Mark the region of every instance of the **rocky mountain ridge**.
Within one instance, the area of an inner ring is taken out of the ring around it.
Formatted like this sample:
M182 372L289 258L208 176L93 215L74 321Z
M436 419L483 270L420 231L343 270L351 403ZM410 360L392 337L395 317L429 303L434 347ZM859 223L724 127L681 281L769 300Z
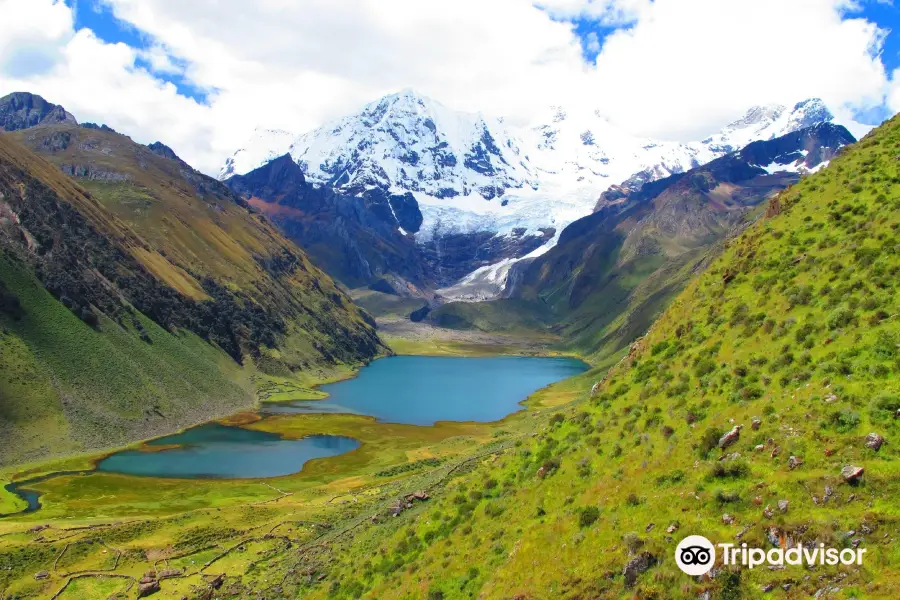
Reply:
M259 131L248 144L227 160L219 179L245 174L278 156L289 154L312 185L330 187L345 196L362 196L376 189L392 194L411 194L423 218L418 230L400 228L402 234L412 233L417 244L430 247L458 245L470 248L507 248L502 252L483 252L483 259L466 261L473 270L463 274L450 267L442 271L460 276L442 291L451 296L472 293L456 283L491 278L504 284L508 263L555 243L555 234L548 237L546 231L560 232L569 223L591 212L599 196L616 185L634 191L646 183L694 168L758 140L768 140L814 124L834 121L834 116L820 99L808 99L790 108L776 105L751 108L745 115L702 141L683 143L646 139L627 134L597 112L585 113L555 106L539 124L513 127L503 119L454 111L409 89L371 103L358 112L298 136L282 131ZM508 242L528 238L527 244Z

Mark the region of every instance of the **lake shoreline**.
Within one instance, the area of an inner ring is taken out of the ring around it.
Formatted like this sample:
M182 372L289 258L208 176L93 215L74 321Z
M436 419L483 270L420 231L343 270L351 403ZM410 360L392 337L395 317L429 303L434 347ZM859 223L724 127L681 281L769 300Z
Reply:
M324 423L330 417L355 417L361 425L365 422L389 426L399 426L439 431L447 428L476 427L490 423L500 423L526 409L528 400L544 385L540 385L526 393L518 393L514 410L504 409L499 418L457 418L435 419L429 423L420 423L383 421L376 416L349 412L322 413L312 408L310 412L295 414L276 414L264 412L265 405L282 406L285 401L257 402L254 410L247 410L181 430L177 433L149 439L121 448L86 456L80 464L88 468L53 470L52 465L65 461L55 461L41 465L32 470L20 471L3 489L25 502L26 508L17 512L6 514L2 518L28 514L39 509L42 492L26 487L48 479L73 474L112 474L161 479L211 479L225 481L264 479L277 479L301 474L309 461L325 460L360 451L365 443L354 436L352 431L343 431L336 435L318 431L306 431L300 436L292 435L294 424L290 422L286 427L270 426L305 417L314 416L313 422ZM358 443L356 447L329 456L313 456L302 461L297 471L256 476L241 475L233 477L220 475L208 476L201 474L176 475L157 473L139 473L101 469L100 464L117 455L156 455L183 449L179 444L156 444L152 442L183 435L215 424L245 431L271 432L282 441L295 443L314 437L343 437ZM483 361L492 359L461 356L393 356L382 359L395 359L402 362L415 359L436 364L456 363L453 358ZM343 377L321 385L340 385L359 378L364 371L383 360L377 359ZM506 355L495 355L491 358L531 360L555 360L563 357L526 357ZM579 359L580 367L577 372L568 373L547 383L555 383L587 370L591 367ZM320 400L307 400L314 405L329 398L327 394Z

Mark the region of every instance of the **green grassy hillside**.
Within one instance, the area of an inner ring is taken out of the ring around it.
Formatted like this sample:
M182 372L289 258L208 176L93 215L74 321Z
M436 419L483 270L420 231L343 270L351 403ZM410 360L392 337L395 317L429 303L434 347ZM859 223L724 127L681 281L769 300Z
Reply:
M436 501L425 508L365 532L332 549L331 584L314 588L313 598L433 598L763 598L769 588L781 597L896 598L900 587L900 555L894 542L900 523L900 465L896 443L900 430L900 330L897 285L900 268L900 120L895 118L834 160L830 167L780 194L770 206L770 214L731 242L709 268L688 286L591 395L586 382L582 398L538 426L537 432L448 482ZM672 559L675 546L686 534L704 534L715 542L743 542L764 548L799 543L868 549L862 567L788 567L781 571L719 568L713 578L693 579L681 573ZM723 451L717 445L722 434L741 424L740 440ZM849 484L840 473L848 464L866 469L860 480ZM866 445L870 432L888 440L877 450Z
M62 124L0 134L0 419L0 465L119 445L224 415L254 403L257 372L312 381L352 367L388 351L380 344L368 317L293 245L222 186L184 163L113 132ZM17 138L48 157L49 162L26 149Z

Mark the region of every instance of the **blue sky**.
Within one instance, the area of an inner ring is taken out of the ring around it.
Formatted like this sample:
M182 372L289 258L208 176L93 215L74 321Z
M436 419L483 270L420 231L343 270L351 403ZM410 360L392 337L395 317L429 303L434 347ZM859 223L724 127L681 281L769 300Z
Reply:
M65 0L66 4L74 9L75 20L74 25L76 30L84 28L90 29L98 38L108 43L123 43L133 48L147 50L153 45L151 40L129 24L115 18L111 10L101 2L97 0ZM179 94L202 103L206 102L209 90L200 89L194 86L183 75L185 64L175 64L182 69L180 74L154 70L146 59L138 59L136 66L146 69L154 73L155 77L172 84L177 88Z

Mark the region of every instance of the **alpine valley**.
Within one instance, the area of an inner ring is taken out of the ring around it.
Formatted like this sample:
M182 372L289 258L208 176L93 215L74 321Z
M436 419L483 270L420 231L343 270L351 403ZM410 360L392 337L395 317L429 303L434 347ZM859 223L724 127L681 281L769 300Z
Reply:
M226 161L217 178L198 172L162 141L142 144L104 124L83 123L52 99L17 91L0 99L0 600L177 598L308 599L725 600L775 598L896 599L900 588L900 445L900 116L874 128L837 120L821 100L757 107L698 142L657 141L629 135L595 112L552 107L537 124L463 113L406 89L307 133L260 130ZM673 561L678 542L690 533L751 548L866 549L864 562L744 568L718 561L706 575L689 577Z

